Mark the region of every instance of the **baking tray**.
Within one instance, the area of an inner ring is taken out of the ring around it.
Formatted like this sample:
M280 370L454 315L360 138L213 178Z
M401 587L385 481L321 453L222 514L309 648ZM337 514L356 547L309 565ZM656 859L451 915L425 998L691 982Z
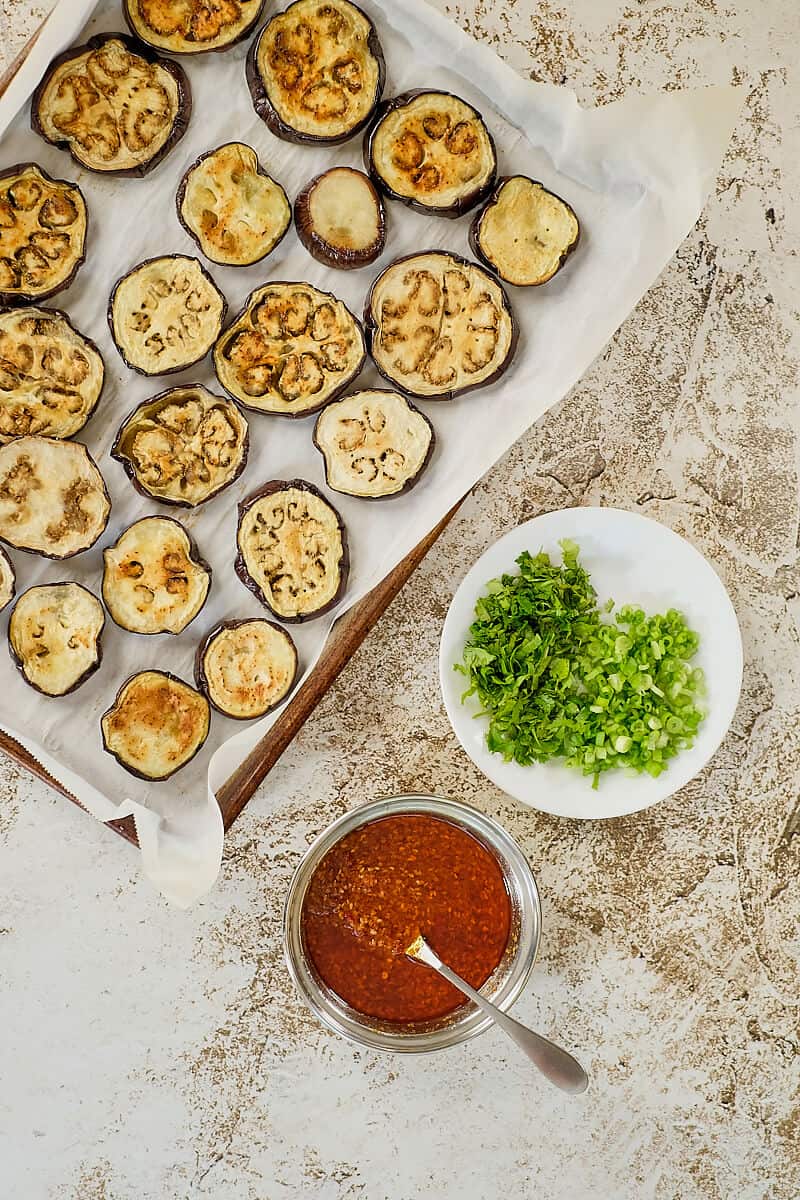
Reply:
M454 515L463 500L451 510L378 585L361 600L350 607L334 625L316 665L276 721L215 794L222 814L224 829L228 830L372 628L407 581ZM26 771L45 782L85 811L79 799L54 778L17 740L0 729L0 749ZM44 20L0 79L0 98L25 61L44 26ZM120 820L107 822L108 826L134 845L138 845L133 817L127 817Z

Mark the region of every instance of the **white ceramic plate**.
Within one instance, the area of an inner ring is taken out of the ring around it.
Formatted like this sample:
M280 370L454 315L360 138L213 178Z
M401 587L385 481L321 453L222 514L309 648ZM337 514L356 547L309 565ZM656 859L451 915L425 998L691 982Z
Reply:
M691 544L662 524L637 514L614 508L582 507L548 513L517 527L491 546L472 567L454 596L445 621L440 648L440 678L445 707L455 733L469 757L489 779L520 802L555 815L587 819L616 817L646 809L681 788L705 766L724 738L736 708L741 687L743 661L741 637L734 609L723 585L713 568ZM611 597L617 606L637 603L649 614L677 608L700 637L700 649L694 661L706 674L708 712L693 746L678 755L658 778L617 770L602 774L597 791L592 788L592 779L555 761L523 767L488 751L485 744L486 718L475 716L481 706L475 696L461 704L468 678L452 668L460 660L478 597L484 594L486 583L504 572L516 573L515 558L525 549L536 555L542 548L560 563L559 541L567 537L580 546L580 561L589 573L601 604Z

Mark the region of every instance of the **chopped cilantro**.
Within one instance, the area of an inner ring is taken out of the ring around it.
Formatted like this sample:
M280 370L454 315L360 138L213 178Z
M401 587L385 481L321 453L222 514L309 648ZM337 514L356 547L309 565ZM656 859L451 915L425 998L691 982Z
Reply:
M641 608L626 605L614 613L611 600L600 610L589 575L579 563L576 543L562 541L563 565L553 565L548 554L523 552L517 560L519 575L506 574L490 582L478 602L461 663L454 668L469 677L470 684L461 701L476 693L489 722L486 738L488 749L523 765L559 758L591 777L596 788L601 773L617 766L658 776L679 751L691 745L705 713L703 672L690 665L700 641L675 609L648 617Z

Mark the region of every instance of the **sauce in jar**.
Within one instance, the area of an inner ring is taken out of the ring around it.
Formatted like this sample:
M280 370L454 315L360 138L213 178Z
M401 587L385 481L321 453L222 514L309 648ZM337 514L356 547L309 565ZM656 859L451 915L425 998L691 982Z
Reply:
M499 861L481 842L460 827L434 816L409 813L377 819L354 830L331 848L314 871L302 904L302 933L306 951L323 982L359 1013L402 1024L443 1017L465 1002L463 994L429 968L408 959L403 952L421 932L445 963L478 989L498 966L509 939L512 908Z

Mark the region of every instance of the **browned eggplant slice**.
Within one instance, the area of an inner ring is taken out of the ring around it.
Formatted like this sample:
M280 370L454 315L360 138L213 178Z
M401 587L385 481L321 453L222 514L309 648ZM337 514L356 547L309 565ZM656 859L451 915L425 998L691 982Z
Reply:
M261 717L280 704L292 688L297 672L297 650L288 632L275 623L262 618L224 621L210 631L198 649L196 660L196 683L216 710L229 717L239 720L247 720Z
M0 539L14 547L56 559L64 559L80 553L93 545L105 529L111 505L102 475L87 449L82 443L31 436L18 439L0 448Z
M100 718L103 746L129 773L141 779L156 781L168 778L194 758L205 742L210 728L210 707L205 697L188 684L171 674L154 669L133 675L123 683L112 707Z
M6 607L14 597L16 590L16 578L13 565L7 553L0 547L0 611Z
M302 282L274 282L252 292L244 308L218 340L214 348L214 366L221 384L234 399L254 410L292 417L314 413L342 393L361 371L366 357L364 335L360 324L340 299Z
M223 51L247 37L257 24L266 0L161 0L123 0L124 15L133 32L140 40L156 49L175 54L195 54L211 51Z
M180 523L171 518L153 516L140 519L123 531L115 545L104 550L103 599L114 622L129 632L148 635L166 632L180 634L201 610L207 598L211 583L211 569L199 555L189 534Z
M369 499L389 498L407 491L416 483L432 454L434 443L434 432L430 421L403 396L396 392L375 389L355 392L327 406L318 416L314 432L314 443L324 457L327 485L337 492Z
M279 618L288 622L299 622L321 615L337 603L345 590L349 565L346 532L339 514L314 486L300 479L276 480L264 485L240 503L235 569L242 582Z
M272 18L252 45L247 60L247 78L255 111L275 135L290 142L338 144L349 139L368 123L380 99L385 81L385 65L380 43L372 22L358 7L346 0L298 0Z
M67 181L53 179L36 163L22 163L0 171L0 306L33 303L43 300L70 286L84 260L87 229L87 208L79 187Z
M115 284L109 301L108 318L113 338L125 364L143 375L160 375L174 373L199 362L208 352L222 330L227 310L227 302L197 258L175 254L148 259L134 267Z
M165 504L194 507L207 501L234 482L245 468L249 445L248 424L237 405L227 398L215 395L200 385L188 385L167 390L140 405L127 417L116 436L110 455L121 462L137 490Z
M26 681L37 691L52 697L63 696L75 690L99 667L102 655L101 640L105 617L102 605L92 592L76 582L32 586L19 597L10 617L8 635L10 653Z
M87 44L69 49L54 59L34 93L31 108L31 127L47 141L70 153L74 160L91 171L141 177L153 169L183 136L189 121L192 104L190 82L179 64L160 57L143 44L123 34L111 33L94 36Z
M504 281L517 286L540 286L555 275L578 244L580 230L578 220L570 205L539 183L525 176L518 175L501 179L485 206L474 218L470 228L470 245L477 257Z
M343 269L355 269L372 263L383 251L386 239L386 226L384 206L371 180L361 172L349 167L334 167L315 177L297 196L294 209L295 223L299 239L311 255L326 266Z
M39 435L62 439L71 437L84 426L96 407L104 382L104 363L96 345L76 330L65 313L47 308L0 309L0 445L22 436Z
M176 199L179 220L207 258L216 263L233 266L247 266L262 260L275 248L285 235L291 223L291 209L284 189L261 166L254 150L243 143L232 141L202 155L185 173L179 186Z
M483 268L452 253L429 251L395 260L375 279L366 302L365 323L369 350L379 373L406 393L426 399L451 400L454 396L496 381L510 365L516 347L518 330L506 292Z
M447 92L415 90L403 93L383 104L364 141L364 159L367 169L379 188L388 196L422 212L457 218L482 201L492 189L496 177L497 161L494 142L481 115L464 100Z

